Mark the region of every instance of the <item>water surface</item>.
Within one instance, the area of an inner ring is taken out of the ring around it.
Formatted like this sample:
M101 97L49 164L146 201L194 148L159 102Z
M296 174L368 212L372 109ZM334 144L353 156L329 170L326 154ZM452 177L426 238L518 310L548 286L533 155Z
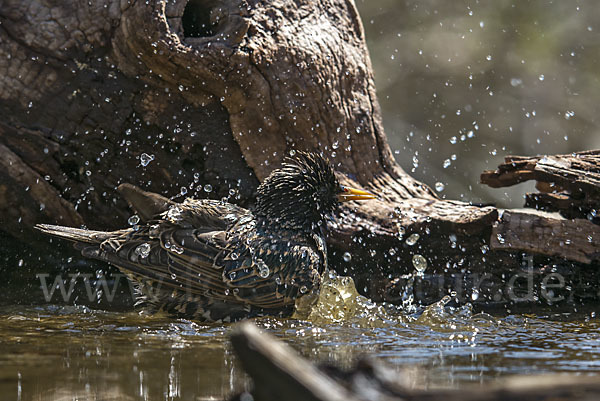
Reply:
M36 399L63 400L79 399L126 400L181 400L220 399L249 387L249 380L236 360L227 338L234 325L204 324L161 316L143 316L137 313L93 310L86 307L45 305L41 306L5 306L0 308L0 393L3 399L25 400ZM565 313L537 316L520 314L501 317L473 313L469 307L449 307L445 302L408 313L374 304L362 299L358 304L349 298L341 309L355 313L353 318L330 314L329 321L313 313L311 320L261 318L254 321L263 329L283 340L312 361L349 368L362 355L375 356L396 368L407 386L424 388L480 385L506 375L551 373L600 374L599 320L588 313Z

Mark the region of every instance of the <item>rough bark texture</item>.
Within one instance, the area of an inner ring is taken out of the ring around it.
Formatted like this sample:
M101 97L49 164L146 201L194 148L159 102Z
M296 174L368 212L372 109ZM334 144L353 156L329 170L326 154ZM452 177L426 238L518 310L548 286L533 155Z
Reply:
M450 287L462 289L459 300L472 299L466 288L479 288L480 301L505 302L513 288L505 289L505 273L521 272L521 248L489 252L490 238L498 213L494 207L481 207L439 199L432 190L408 176L394 161L384 134L362 27L352 0L302 1L176 0L136 1L102 1L0 0L0 154L0 231L28 245L41 239L30 234L34 223L54 223L110 230L124 226L131 211L115 189L124 182L179 200L186 196L221 198L250 207L258 183L288 154L301 149L320 150L330 158L342 182L364 187L380 195L379 200L349 206L333 228L328 242L332 265L340 272L354 277L358 290L377 300L402 301L407 284L401 276L414 270L413 256L421 255L427 260L427 272L438 283L422 290L421 300L437 300ZM587 183L597 179L597 169L582 177L562 174L565 157L557 164L545 163L553 158L513 158L492 178L508 184L529 177L571 189L568 194L546 193L547 197L567 196L570 203L582 201L587 211L597 199ZM572 172L586 170L582 163L598 154L590 151L570 158ZM582 276L571 264L563 269L574 278Z
M567 218L586 218L593 222L600 223L599 211L600 205L600 150L594 150L564 155L530 157L512 156L505 157L505 163L499 166L496 171L486 171L481 176L481 182L495 188L509 186L529 180L536 180L536 187L541 193L527 194L525 206L542 210L559 212Z
M560 217L534 211L504 211L498 224L493 228L490 246L494 251L499 249L510 250L519 250L537 254L564 258L586 264L600 261L600 226L583 219L575 219L571 220Z
M114 188L124 181L167 196L177 195L185 185L188 195L227 199L246 206L251 203L256 185L294 149L319 149L330 157L342 181L366 187L380 195L382 200L350 207L330 238L333 259L350 250L354 265L367 272L390 264L388 250L398 248L397 272L413 270L409 257L418 249L404 246L398 234L421 233L420 247L433 264L443 266L447 261L464 259L464 251L449 246L448 236L481 247L481 239L497 216L495 208L480 208L457 202L439 200L429 188L411 178L395 163L384 135L364 33L352 0L304 1L214 1L210 0L100 1L0 0L0 107L3 117L0 127L4 169L0 170L0 215L5 221L1 230L31 242L30 230L34 223L50 222L110 229L124 225L130 212ZM373 278L369 272L360 286ZM379 274L387 277L389 268Z

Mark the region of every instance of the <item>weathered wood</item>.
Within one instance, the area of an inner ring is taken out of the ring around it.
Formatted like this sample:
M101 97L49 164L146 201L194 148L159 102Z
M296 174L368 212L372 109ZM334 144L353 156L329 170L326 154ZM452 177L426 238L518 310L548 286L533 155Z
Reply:
M14 202L0 196L0 214L12 220L0 229L33 242L37 237L26 235L35 223L82 223L93 229L115 229L123 226L132 212L115 189L124 181L167 197L176 196L184 186L188 196L222 198L250 207L258 183L289 154L297 149L321 150L329 157L343 182L368 188L379 195L381 201L350 206L331 234L331 254L339 257L348 250L368 278L374 270L387 277L389 261L383 251L371 256L372 250L399 246L398 232L419 233L437 248L436 257L461 260L465 253L446 245L450 232L462 243L474 243L488 230L497 213L494 208L478 208L461 202L441 201L431 189L407 175L394 160L384 133L363 29L354 2L343 0L312 1L164 0L129 2L115 0L47 2L36 0L2 0L0 12L0 141L17 159L13 168L0 171L0 182L16 202L31 197L26 191L44 176L48 188L31 202L21 202L22 212L15 216ZM40 204L61 205L40 211Z
M411 260L417 253L428 260L428 272L436 274L501 272L519 266L518 256L508 252L485 253L498 210L439 199L431 189L407 175L394 160L384 133L362 26L352 0L300 1L187 0L135 2L113 0L57 2L2 0L0 12L0 152L7 155L0 171L0 229L28 244L41 238L29 233L35 223L56 223L100 229L122 228L132 211L116 188L127 182L169 198L187 191L187 196L223 198L246 207L252 205L256 186L285 156L299 149L321 150L330 158L343 183L365 187L381 196L377 201L349 205L332 229L328 242L331 265L341 273L354 276L360 292L380 301L398 276L414 270ZM582 179L561 176L561 163L549 163L543 174L565 178L548 181L566 188L571 179L581 184L577 197L591 192ZM590 151L576 157L578 163L588 163L598 154ZM530 165L529 158L512 158L526 172ZM165 200L157 196L157 204L139 212L146 217ZM415 233L421 236L416 246L407 245L406 238ZM352 255L351 263L343 261L346 251Z
M254 382L256 400L324 401L329 400L334 401L357 400L347 390L321 372L311 363L295 354L293 350L277 340L271 335L260 331L256 326L249 322L240 323L231 336L233 347L244 368L251 376Z
M487 171L481 174L481 182L495 188L508 186L529 180L537 180L536 187L541 193L537 194L528 194L526 200L526 206L549 211L558 211L567 217L572 218L578 217L592 220L596 219L600 202L600 149L563 155L529 157L513 156L505 157L505 163L499 166L496 171Z
M457 390L453 389L439 389L433 390L409 389L402 386L402 377L384 365L373 360L362 360L352 370L343 372L334 367L318 368L305 359L297 355L292 349L269 334L259 331L250 321L238 325L231 338L236 353L242 362L243 367L253 380L254 386L252 393L255 399L261 401L278 400L378 400L393 401L406 400L423 401L446 400L455 401L546 400L596 400L600 391L600 383L597 379L575 376L553 375L509 378L484 387L474 387Z
M499 221L493 228L490 244L491 250L519 250L542 255L553 256L588 264L594 261L600 261L600 226L583 219L566 219L559 216L541 212L522 210L524 211L505 210Z

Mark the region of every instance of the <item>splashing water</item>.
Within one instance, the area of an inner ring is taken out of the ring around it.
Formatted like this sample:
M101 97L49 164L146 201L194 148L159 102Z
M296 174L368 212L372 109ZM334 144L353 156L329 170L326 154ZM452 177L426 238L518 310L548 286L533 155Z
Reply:
M311 305L301 302L297 302L293 318L307 320L316 324L339 323L345 322L367 327L382 327L402 321L402 315L394 316L387 312L383 305L378 305L364 296L359 295L355 287L353 279L349 277L339 276L332 272L327 272L323 277L319 294L315 303Z
M352 278L338 275L331 271L323 275L320 292L311 296L299 298L293 318L304 320L316 325L337 324L349 324L355 327L363 327L382 328L408 324L414 322L446 329L445 323L456 326L459 321L461 326L468 326L473 315L472 306L468 304L458 307L450 307L446 305L451 301L451 296L446 296L434 304L424 307L416 306L412 294L414 281L409 280L405 290L402 306L386 304L379 304L358 293ZM488 319L493 321L493 317Z

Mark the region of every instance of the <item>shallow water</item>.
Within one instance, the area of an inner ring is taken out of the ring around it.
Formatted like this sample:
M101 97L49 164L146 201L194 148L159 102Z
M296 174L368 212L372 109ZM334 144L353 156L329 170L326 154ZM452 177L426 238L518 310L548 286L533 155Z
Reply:
M291 345L304 356L316 362L348 367L362 355L375 356L395 367L406 386L424 388L478 385L505 375L550 373L600 374L600 321L589 313L564 313L544 316L518 315L495 317L483 313L474 314L468 306L452 307L445 305L449 298L426 308L413 308L409 311L375 304L355 294L351 282L345 281L323 291L316 310L311 310L310 320L265 318L254 320L258 325ZM177 400L221 399L249 387L249 381L236 361L227 338L234 325L208 325L161 316L142 316L136 313L110 312L81 307L48 305L27 307L7 306L0 308L0 399L30 400L112 399Z

